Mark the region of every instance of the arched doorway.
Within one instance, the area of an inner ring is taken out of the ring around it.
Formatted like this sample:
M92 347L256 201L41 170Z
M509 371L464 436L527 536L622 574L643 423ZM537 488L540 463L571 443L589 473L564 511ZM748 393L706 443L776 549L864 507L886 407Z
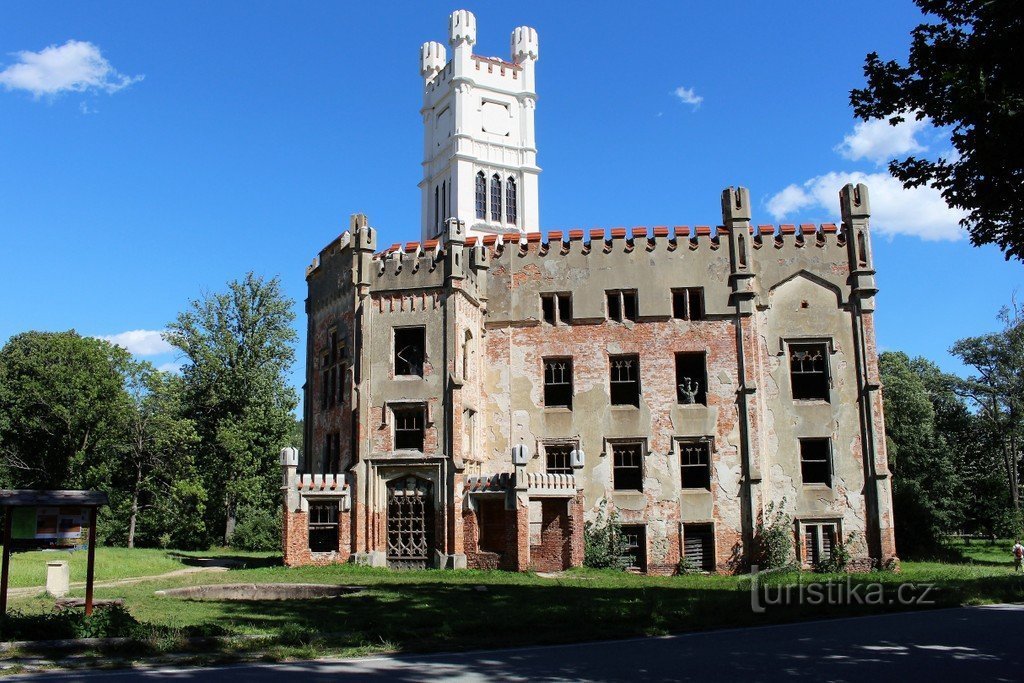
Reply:
M431 482L414 476L398 477L387 484L388 503L387 512L387 562L391 568L428 568L434 547L434 512L433 487Z

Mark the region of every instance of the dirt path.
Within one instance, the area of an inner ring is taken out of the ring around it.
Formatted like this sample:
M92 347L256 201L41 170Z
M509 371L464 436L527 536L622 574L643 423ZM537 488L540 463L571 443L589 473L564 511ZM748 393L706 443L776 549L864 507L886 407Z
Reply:
M228 566L201 566L199 567L189 567L161 574L93 582L95 588L102 588L136 584L144 581L171 578L197 573L216 572L228 571ZM46 586L12 588L8 589L8 598L25 597L33 596L46 591ZM85 588L85 581L79 581L70 583L70 589Z

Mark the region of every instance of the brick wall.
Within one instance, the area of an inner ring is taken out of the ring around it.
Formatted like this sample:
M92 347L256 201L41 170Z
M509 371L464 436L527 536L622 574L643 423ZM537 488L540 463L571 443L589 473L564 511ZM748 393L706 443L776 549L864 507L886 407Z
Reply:
M283 510L283 563L290 567L306 565L323 565L348 562L351 555L351 535L352 519L350 513L339 512L338 541L338 551L330 553L312 553L309 548L308 523L308 513L300 511Z
M570 529L567 502L563 499L543 499L542 504L542 518L541 541L540 545L531 545L530 550L531 565L536 571L551 572L562 571L568 567L571 557L569 538Z

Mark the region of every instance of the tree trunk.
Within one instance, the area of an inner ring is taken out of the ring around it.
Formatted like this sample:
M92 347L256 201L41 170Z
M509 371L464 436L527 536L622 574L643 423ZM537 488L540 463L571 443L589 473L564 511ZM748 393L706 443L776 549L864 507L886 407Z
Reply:
M128 548L134 548L135 533L137 516L139 507L139 498L141 485L142 473L141 463L137 463L136 468L136 476L132 493L132 501L129 525L127 543Z
M225 504L226 510L226 517L224 541L225 545L229 545L235 529L236 523L236 517L235 502L232 497L228 497Z

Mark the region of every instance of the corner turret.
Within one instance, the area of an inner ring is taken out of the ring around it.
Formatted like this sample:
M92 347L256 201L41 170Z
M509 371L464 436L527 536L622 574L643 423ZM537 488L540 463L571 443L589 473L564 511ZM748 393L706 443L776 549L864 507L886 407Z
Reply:
M434 41L428 41L421 46L420 52L421 64L420 73L426 82L433 80L434 76L444 68L447 62L447 52L445 47L441 43Z
M524 88L529 92L535 92L534 66L539 57L539 43L536 29L526 26L521 26L514 29L511 35L511 50L512 62L523 67Z
M869 230L870 206L868 187L861 183L856 185L848 184L840 190L840 203L844 234L846 239L851 277L851 296L860 300L862 310L871 311L874 307L873 298L878 291L875 282Z
M730 278L733 303L739 307L740 313L750 315L753 311L753 301L755 294L753 287L754 272L750 254L750 225L751 215L749 190L744 187L730 187L722 191L722 214L723 226L728 234L731 267Z

